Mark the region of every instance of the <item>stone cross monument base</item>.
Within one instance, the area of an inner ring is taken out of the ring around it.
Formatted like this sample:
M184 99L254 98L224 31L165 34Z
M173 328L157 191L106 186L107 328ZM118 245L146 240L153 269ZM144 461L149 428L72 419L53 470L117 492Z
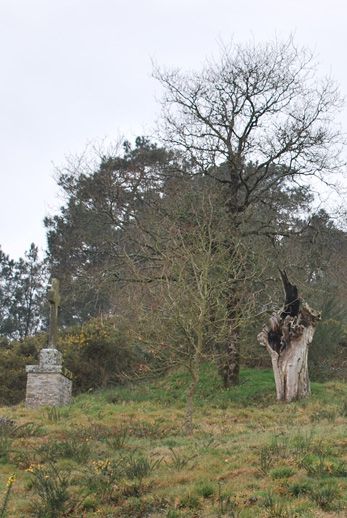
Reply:
M28 365L26 368L27 376L26 399L26 406L30 407L45 406L59 406L67 404L71 401L72 385L72 376L70 372L62 366L62 355L55 347L41 349L39 357L39 365Z

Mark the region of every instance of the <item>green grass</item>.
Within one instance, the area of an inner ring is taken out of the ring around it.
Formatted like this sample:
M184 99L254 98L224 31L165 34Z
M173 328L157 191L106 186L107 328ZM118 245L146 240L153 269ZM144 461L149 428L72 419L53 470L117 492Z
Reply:
M196 392L195 403L197 407L208 404L216 408L223 408L234 404L239 405L261 404L273 401L275 387L272 372L267 370L258 370L246 369L240 373L240 386L225 390L222 386L217 371L210 366L204 365L201 371L201 377ZM188 372L179 371L170 374L161 380L149 383L145 382L94 393L96 400L100 398L109 402L115 403L130 402L134 403L149 402L159 403L164 406L174 406L178 408L184 407L186 399L186 393L190 380ZM89 395L79 396L88 399Z
M3 455L0 464L0 504L6 493L6 483L13 473L16 477L8 502L8 517L27 516L55 517L62 516L82 517L188 517L211 518L220 516L244 518L263 517L344 517L347 511L347 460L346 417L347 385L339 382L313 383L311 399L290 404L276 403L273 377L270 371L245 369L241 374L241 386L226 390L222 388L216 371L211 366L204 366L195 400L194 433L190 436L184 435L185 394L190 381L186 372L174 372L156 381L144 382L78 396L72 404L53 413L47 409L28 410L23 405L0 409L0 415L14 420L16 426L2 431Z

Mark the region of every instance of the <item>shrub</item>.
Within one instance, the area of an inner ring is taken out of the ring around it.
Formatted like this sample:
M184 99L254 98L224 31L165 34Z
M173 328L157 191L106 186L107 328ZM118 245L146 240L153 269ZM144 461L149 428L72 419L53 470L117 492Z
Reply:
M296 497L298 497L302 495L309 494L311 490L312 486L312 484L305 480L303 481L299 481L289 485L288 490L290 494Z
M202 506L201 505L199 498L195 495L193 495L189 493L181 498L179 506L182 508L194 509L198 509Z
M122 459L113 460L105 459L107 460L93 461L91 466L87 468L84 480L88 489L102 498L107 501L112 500L116 489L116 482L122 478L123 471L122 466Z
M265 493L263 504L266 509L266 518L292 518L293 514L286 504L280 501L275 497L271 491Z
M138 351L131 347L127 331L124 326L117 323L111 318L93 318L81 326L71 328L61 337L60 346L64 356L65 366L74 374L74 391L79 392L93 388L103 388L124 382L127 376L134 372L142 360Z
M29 467L27 471L32 475L31 488L38 497L38 501L33 504L33 512L38 516L48 518L57 518L67 511L67 507L70 497L68 492L68 488L70 483L70 476L69 472L60 470L52 463L45 466L37 465Z
M8 418L3 416L4 417L0 417L0 463L8 463L8 457L10 450L12 442L11 438L16 426L14 421Z
M235 499L232 495L227 492L222 492L222 487L220 482L218 482L218 494L217 498L218 506L218 516L222 516L227 513L230 518L237 518L238 514L237 511L237 507Z
M13 484L14 483L16 478L15 475L11 475L8 479L7 482L6 489L2 502L0 502L0 518L4 518L6 517L8 505Z
M137 479L141 485L143 479L154 471L160 464L162 459L159 459L152 461L146 457L130 455L122 461L124 473L128 479Z
M346 374L345 372L339 373L340 368L336 364L336 359L339 354L345 352L340 345L346 338L346 331L344 327L345 313L344 307L338 302L334 298L330 297L325 300L321 309L323 318L315 333L312 346L310 350L310 377L315 381L323 381ZM344 356L346 360L346 353Z
M97 502L95 498L93 496L89 495L83 500L82 506L83 510L88 511L96 511L97 507Z
M177 470L181 470L185 468L190 468L194 467L192 462L197 456L196 454L190 455L185 454L175 450L174 448L169 448L171 456L170 468L171 467Z
M199 483L196 488L196 491L198 495L204 498L210 498L214 495L215 491L215 490L214 486L210 483L205 481Z
M271 467L273 466L275 459L280 458L286 458L288 451L288 437L274 437L269 444L262 447L259 452L259 469L261 473L267 475Z
M323 481L318 484L313 488L311 489L310 496L312 500L324 510L332 510L337 507L337 500L340 496L340 491L335 481L331 481L327 482Z
M35 337L28 338L22 342L9 342L5 347L0 345L0 406L17 404L25 398L26 381L27 377L25 369L26 365L37 362L38 350L44 344L45 335L38 335Z
M108 447L112 450L119 450L125 448L128 442L129 442L129 438L128 429L126 428L122 428L118 430L114 430L111 436L110 437L106 437L105 441Z

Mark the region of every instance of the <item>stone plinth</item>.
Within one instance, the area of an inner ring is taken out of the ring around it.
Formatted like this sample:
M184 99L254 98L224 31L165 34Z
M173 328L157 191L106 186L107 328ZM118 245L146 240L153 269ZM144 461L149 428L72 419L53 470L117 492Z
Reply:
M41 350L39 360L39 365L28 365L26 368L27 376L26 399L26 406L32 407L43 406L59 406L67 404L71 401L72 386L71 373L62 366L62 354L55 348L47 348Z

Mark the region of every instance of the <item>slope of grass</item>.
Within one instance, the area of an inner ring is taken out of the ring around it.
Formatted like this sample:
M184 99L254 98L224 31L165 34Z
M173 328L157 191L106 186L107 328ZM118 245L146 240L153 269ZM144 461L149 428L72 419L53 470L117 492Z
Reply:
M347 385L336 382L312 385L312 399L287 405L274 402L274 385L271 371L243 370L239 387L227 390L221 388L218 376L212 367L205 366L196 396L195 427L192 436L183 435L185 395L189 379L185 372L172 373L155 382L145 382L79 396L65 408L29 410L22 406L0 409L0 414L15 422L0 425L0 506L7 490L9 477L14 474L16 479L10 489L7 517L37 516L46 517L70 516L197 518L223 517L334 517L347 515Z

